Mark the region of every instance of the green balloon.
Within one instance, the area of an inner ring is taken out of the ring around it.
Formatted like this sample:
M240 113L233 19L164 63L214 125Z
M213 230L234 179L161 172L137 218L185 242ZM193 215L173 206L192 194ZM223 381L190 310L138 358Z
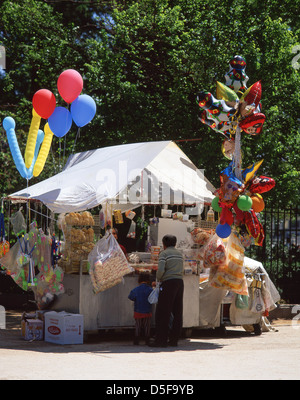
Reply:
M221 212L222 210L222 208L218 205L219 199L219 197L216 197L212 200L211 205L211 206L215 212Z
M245 195L241 195L237 201L237 205L240 210L243 211L249 211L251 209L252 205L252 200L249 196Z

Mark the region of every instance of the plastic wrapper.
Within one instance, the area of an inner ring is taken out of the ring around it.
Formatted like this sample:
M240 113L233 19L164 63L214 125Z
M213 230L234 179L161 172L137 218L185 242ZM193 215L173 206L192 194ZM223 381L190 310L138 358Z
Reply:
M64 275L63 270L59 267L52 268L51 266L47 268L43 268L37 277L37 285L33 289L34 294L37 305L40 310L47 308L54 299L56 295L57 296L64 293L64 289L63 282Z
M159 289L159 285L158 282L155 288L154 288L148 297L148 301L150 304L154 304L158 303L159 293L160 287Z
M51 254L52 248L52 237L44 234L42 230L39 229L34 221L30 226L30 230L14 244L6 255L0 259L1 266L5 268L7 272L15 282L19 286L25 291L30 289L33 290L38 307L44 307L43 302L48 303L53 294L59 294L63 292L63 287L62 282L63 276L62 272L58 267L53 270ZM50 293L47 299L41 300L46 293Z
M136 237L136 223L133 221L132 221L128 232L127 234L127 238L130 238L135 239Z
M221 266L225 264L226 264L227 259L226 254L226 250L225 245L223 241L218 235L214 234L210 239L204 249L203 260L204 269L205 268L209 268Z
M262 285L262 294L266 310L269 311L271 311L277 307L273 298L271 292L268 288L268 286L267 282L264 281ZM277 299L278 301L278 298Z
M135 271L129 264L122 250L113 235L108 233L103 238L99 240L90 253L88 257L89 271L94 292L94 293L98 293L108 289L120 283L125 275Z
M200 228L196 228L192 230L191 235L194 243L198 244L201 246L202 246L206 245L209 241L212 235L212 231L206 230Z
M21 234L26 232L26 223L22 213L22 206L21 209L11 216L10 221L12 225L13 229L13 231L16 235L17 236Z
M126 219L127 218L131 220L133 220L134 216L135 218L136 213L134 211L130 210L129 210L125 212Z
M248 309L249 305L249 297L244 295L238 295L240 294L236 295L235 302L236 307L240 309Z
M251 311L255 313L262 313L265 311L265 307L264 300L263 298L261 289L255 288L253 288L251 307Z
M10 249L0 260L0 262L1 266L5 268L9 273L10 274L15 274L19 273L20 269L20 267L18 261L17 261L19 256L21 252L20 246L18 242L16 242Z
M210 279L210 283L212 287L225 289L226 288L234 292L235 293L243 295L248 296L248 288L247 281L245 276L243 262L244 264L244 249L239 240L237 235L233 232L230 236L226 247L227 259L226 263L217 267L215 267L211 270Z

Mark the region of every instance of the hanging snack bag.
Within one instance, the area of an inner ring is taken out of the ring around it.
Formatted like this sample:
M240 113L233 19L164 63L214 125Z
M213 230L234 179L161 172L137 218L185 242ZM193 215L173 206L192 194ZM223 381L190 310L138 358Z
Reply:
M22 206L16 213L11 216L10 221L13 227L13 232L14 232L16 236L18 236L23 233L26 233L26 223L22 213L22 208L23 210Z
M214 234L208 242L206 246L204 248L203 263L205 268L210 268L220 266L226 264L227 259L226 256L226 250L225 245L223 241L218 235Z
M128 232L127 234L127 238L130 238L135 239L136 237L136 223L133 221L132 221Z
M134 211L130 210L126 211L125 214L126 218L133 220L134 216L135 218L136 213Z
M235 293L242 295L248 296L248 289L247 282L245 276L243 264L244 260L244 249L235 233L231 233L227 243L226 249L227 261L226 263L217 267L213 275L210 275L210 285L216 288L227 289Z
M121 211L122 210L117 209L119 210L114 210L114 216L116 225L117 224L121 224L125 221L123 221L123 217Z
M112 234L108 233L100 239L89 254L88 258L89 268L89 273L91 278L93 289L95 294L106 290L120 283L125 275L135 271L129 264L125 256L118 243Z

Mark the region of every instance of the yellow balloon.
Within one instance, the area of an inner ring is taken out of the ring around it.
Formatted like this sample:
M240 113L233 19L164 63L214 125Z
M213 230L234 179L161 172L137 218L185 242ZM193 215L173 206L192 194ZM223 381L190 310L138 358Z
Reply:
M237 94L231 89L227 86L217 81L216 94L218 100L223 100L236 103L238 99L239 99Z
M26 168L30 168L34 155L37 138L38 132L40 125L41 117L36 113L34 109L33 108L32 115L32 119L26 145L25 152L25 164Z
M45 136L38 155L33 171L33 176L37 177L41 173L43 169L50 150L51 145L53 137L53 133L50 128L48 122L45 126L44 130Z

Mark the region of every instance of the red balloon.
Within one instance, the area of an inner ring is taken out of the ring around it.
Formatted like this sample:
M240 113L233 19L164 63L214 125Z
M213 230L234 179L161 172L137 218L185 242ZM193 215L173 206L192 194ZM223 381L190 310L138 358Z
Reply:
M256 239L256 244L260 246L262 246L264 239L264 230L262 225L258 219L254 211L252 209L249 211L245 212L245 224L251 236L255 239Z
M47 89L40 89L34 94L32 102L35 112L42 118L47 119L51 116L55 109L56 105L56 101L55 97L53 93Z
M255 104L255 108L257 108L260 102L262 91L261 83L262 82L258 81L249 88L244 94L241 99L242 100L246 102L247 102L248 105Z
M272 178L264 176L260 176L258 177L254 177L250 182L248 189L251 193L264 193L270 191L275 185L275 180Z
M251 135L257 135L261 133L263 124L264 124L266 118L264 114L260 113L256 113L249 116L240 122L239 126L240 126L242 130Z
M68 103L72 103L80 94L83 88L83 79L81 75L77 71L72 69L68 69L61 73L58 79L57 83L57 87L60 94L63 99Z

